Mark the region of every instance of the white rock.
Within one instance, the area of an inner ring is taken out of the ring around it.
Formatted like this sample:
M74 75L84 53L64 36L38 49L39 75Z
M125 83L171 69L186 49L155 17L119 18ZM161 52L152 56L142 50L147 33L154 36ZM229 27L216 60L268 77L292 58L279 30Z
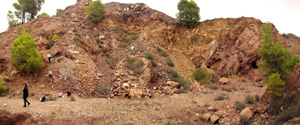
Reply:
M253 116L253 114L249 107L247 107L240 112L240 116L245 116L247 121L248 120Z

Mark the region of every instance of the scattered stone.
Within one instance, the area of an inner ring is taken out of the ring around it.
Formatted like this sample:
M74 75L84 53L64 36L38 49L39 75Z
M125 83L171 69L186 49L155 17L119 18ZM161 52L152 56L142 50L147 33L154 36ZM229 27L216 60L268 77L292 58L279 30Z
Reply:
M179 88L180 84L177 82L173 81L169 81L168 80L167 85L175 88Z
M240 116L245 116L247 121L248 120L253 116L253 114L249 107L247 107L240 112Z
M212 116L211 113L206 113L201 117L204 119L208 121L211 116Z
M220 116L219 116L215 114L213 114L210 118L210 120L213 124L214 123L218 120L219 120Z
M143 93L141 89L135 88L136 89L131 89L129 95L130 98L136 98L140 99L141 98Z
M5 107L8 105L6 104L2 105Z
M223 77L219 79L219 82L225 84L229 84L230 83L230 79L228 78Z
M218 110L213 107L208 107L207 109L209 110L207 111L214 112Z

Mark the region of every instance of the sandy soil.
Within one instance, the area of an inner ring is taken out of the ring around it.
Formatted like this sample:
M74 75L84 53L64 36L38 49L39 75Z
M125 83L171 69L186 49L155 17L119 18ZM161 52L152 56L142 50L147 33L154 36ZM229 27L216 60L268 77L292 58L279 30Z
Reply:
M200 92L190 92L185 94L181 94L169 96L158 96L152 99L119 99L97 98L80 98L75 95L75 101L71 101L70 97L59 98L55 101L39 102L40 95L37 94L28 98L31 104L31 105L25 108L23 106L23 99L19 96L10 97L12 96L0 97L0 111L7 111L13 113L30 113L34 122L28 123L37 124L200 124L205 122L200 119L199 115L203 114L207 111L207 107L213 107L217 109L228 108L234 108L233 104L236 101L243 101L247 95L257 95L261 96L265 91L266 87L261 88L256 86L256 83L252 83L246 80L236 79L237 80L233 83L225 85L216 84L219 89L217 90L213 90L206 88ZM216 101L213 99L222 94L227 99L220 101ZM222 88L231 88L232 92L223 91ZM6 107L2 106L7 103Z

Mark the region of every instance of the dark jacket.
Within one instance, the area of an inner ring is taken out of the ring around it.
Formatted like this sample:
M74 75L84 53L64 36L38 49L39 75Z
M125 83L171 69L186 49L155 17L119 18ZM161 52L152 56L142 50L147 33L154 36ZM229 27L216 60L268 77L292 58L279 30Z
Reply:
M24 87L23 92L23 98L28 98L28 88L26 87Z

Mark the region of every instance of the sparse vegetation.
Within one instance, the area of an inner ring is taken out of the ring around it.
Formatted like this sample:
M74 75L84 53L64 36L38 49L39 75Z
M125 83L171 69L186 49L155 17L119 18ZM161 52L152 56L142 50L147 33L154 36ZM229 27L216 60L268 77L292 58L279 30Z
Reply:
M56 101L57 97L53 97L53 95L49 95L48 97L48 101Z
M179 77L178 78L172 77L171 80L179 83L182 88L183 86L183 90L190 90L191 81L187 80L183 78Z
M73 39L76 44L78 44L78 37L76 36L74 36Z
M87 14L88 15L92 18L93 21L97 23L98 22L100 22L104 16L104 12L105 12L104 10L105 4L102 4L101 0L96 0L92 2L87 6L85 7L85 11Z
M254 104L255 102L255 100L253 96L249 95L248 94L245 98L245 103L250 104Z
M57 14L63 11L63 9L59 9L61 8L57 9L56 10L56 14Z
M171 77L175 78L179 78L179 76L177 72L177 71L172 68L171 67L168 71L171 76Z
M5 93L7 92L7 90L5 86L4 85L2 78L0 76L0 96Z
M258 102L259 102L260 98L259 95L255 95L254 98L255 96L255 101Z
M136 74L138 74L142 73L142 68L144 64L144 62L140 60L138 60L134 57L131 57L127 56L127 63L125 65L128 69L132 71Z
M157 65L157 63L153 60L151 60L151 63L153 67L156 67Z
M118 63L118 60L120 60L116 57L112 56L108 56L107 59L107 61L109 65L111 68L115 68L117 63Z
M74 97L72 95L70 101L76 101Z
M98 84L98 92L103 95L109 95L110 93L111 92L109 87L105 86L102 84Z
M19 37L19 38L14 41L13 46L11 50L11 55L13 63L20 71L22 71L30 73L38 73L39 71L43 66L44 65L43 60L40 53L38 53L36 48L35 46L35 42L28 32L24 34Z
M20 35L27 33L31 33L33 29L32 27L24 27L26 28L22 28L18 29L17 33Z
M274 98L269 102L270 106L270 107L267 112L269 113L267 114L276 115L281 111L281 108L286 109L290 106L290 103L289 103L293 98L292 94L285 94L284 96L278 97L278 96Z
M52 41L56 41L55 40L60 38L60 36L59 36L55 34L54 34L52 38Z
M146 50L144 54L145 58L146 58L150 60L154 59L153 58L153 56L151 52L147 51Z
M212 90L217 90L218 88L218 86L211 84L207 86L206 87Z
M223 91L229 92L233 91L229 88L222 88Z
M225 96L221 95L217 96L214 100L216 101L220 101L225 99Z
M204 84L209 84L212 78L212 75L208 72L206 68L201 67L199 68L195 71L193 71L192 77L203 85Z
M275 124L278 124L283 123L287 121L296 117L300 116L300 97L296 105L292 106L287 109L286 109L280 113L275 117Z
M40 15L42 16L51 17L46 13L45 12Z
M172 67L174 67L174 63L172 62L171 58L167 57L167 64Z
M236 109L241 111L242 110L245 108L245 104L241 102L237 101L236 101L234 105L236 108Z

